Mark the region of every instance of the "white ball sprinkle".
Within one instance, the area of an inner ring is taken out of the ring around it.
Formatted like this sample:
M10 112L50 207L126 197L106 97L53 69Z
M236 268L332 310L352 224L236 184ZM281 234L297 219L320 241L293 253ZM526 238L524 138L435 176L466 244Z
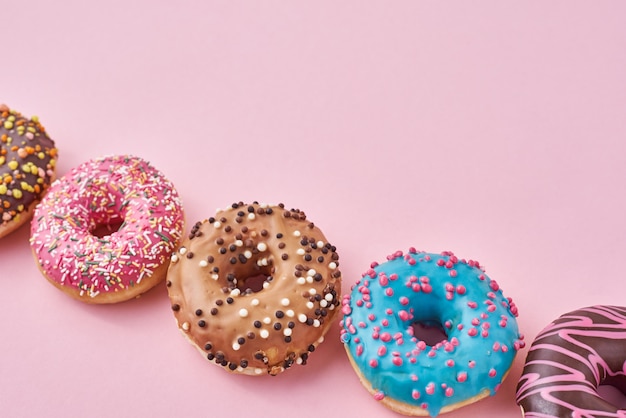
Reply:
M281 302L280 302L282 306L289 306L290 302L291 301L287 298L285 298L281 299Z
M221 226L221 222L217 221L216 220L213 224L214 228L219 229Z
M295 230L293 233L293 235L297 237L301 236L301 232L299 230Z
M320 240L320 242L319 240L316 244L318 248L320 248L324 247L324 242Z
M313 276L317 273L315 269L310 269L307 271L307 275L309 276Z
M333 295L331 293L327 293L324 298L326 301L331 302L332 302L333 298Z
M292 329L290 328L285 328L283 331L284 336L291 336L292 334Z
M304 323L306 322L307 318L308 317L304 314L302 313L298 315L298 318L299 322Z
M314 328L315 327L319 327L321 324L319 320L317 319L315 319L313 323Z
M309 301L306 303L306 307L309 309L313 309L314 307L314 306L313 302Z
M310 288L308 293L312 296L316 294L317 292L315 288Z
M328 302L324 299L320 301L320 305L322 308L326 308L328 304Z
M239 310L239 316L243 318L247 317L249 314L248 310L244 308L243 308Z
M252 256L252 252L250 250L246 250L244 253L244 256L248 259L250 259Z
M234 351L238 351L241 347L239 343L235 342L236 343L233 343L232 347Z
M171 258L171 262L174 263L176 263L179 259L177 255L176 254L172 254Z
M306 283L306 279L303 277L299 277L297 280L297 284L302 285Z
M285 312L285 314L289 317L294 317L295 314L293 310L290 309Z
M259 301L257 298L255 298L251 300L251 305L254 306L258 306L260 302Z
M262 242L257 245L257 250L261 252L263 252L267 250L267 245L263 242Z
M215 273L211 275L211 277L213 280L217 280L219 279L219 275Z
M260 331L260 336L265 339L269 337L269 331L265 329L264 329Z
M208 261L206 260L202 260L199 262L199 266L202 267L207 267L208 265Z
M266 317L263 319L263 323L268 324L272 323L271 322L271 318L270 317Z
M253 220L257 217L256 216L255 214L251 212L251 213L248 214L248 218L249 220Z
M296 254L300 255L304 255L305 254L305 250L302 248L300 248L296 250Z
M330 262L332 263L329 263L328 267L333 270L337 268L337 264L334 262Z
M182 325L182 329L185 331L189 331L190 327L190 326L189 322L184 322Z
M237 288L233 289L230 293L230 296L235 296L235 297L240 295L241 291L239 288Z
M238 247L244 246L243 245L243 241L241 240L236 240L234 244Z
M184 255L187 251L188 250L184 247L182 247L179 249L179 253L182 255Z

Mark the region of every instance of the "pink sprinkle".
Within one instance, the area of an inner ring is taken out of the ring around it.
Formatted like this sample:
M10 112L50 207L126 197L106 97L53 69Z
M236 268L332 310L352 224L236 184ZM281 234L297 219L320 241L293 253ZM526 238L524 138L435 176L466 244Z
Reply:
M449 387L445 390L445 394L448 398L449 397L453 396L454 392L454 390L450 387Z
M350 315L351 313L351 309L349 305L344 305L342 309L342 313L345 315Z
M403 361L401 357L393 357L392 361L394 365L399 366L401 366L403 363Z
M361 321L358 324L359 327L362 328L366 328L367 326L365 322Z
M375 368L378 366L378 361L375 359L371 359L369 363L370 367Z
M508 353L508 346L506 345L502 345L501 350L506 353L507 351Z
M362 301L364 300L360 299L356 301L356 304L358 307L362 307L364 302Z
M379 284L384 287L388 285L388 277L382 274L380 275L379 276Z
M493 369L490 369L488 374L490 378L491 376L493 379L497 374L496 370L492 368Z
M428 353L427 356L433 358L431 357L435 357L436 353L436 351L431 349Z
M454 290L454 286L450 283L446 283L445 286L445 290L449 292L455 291Z
M473 318L471 321L472 325L476 326L479 325L480 321L478 318Z
M432 286L429 284L427 283L423 283L421 287L423 292L429 294L427 293L431 293L432 290Z
M357 356L361 356L363 352L363 346L361 345L357 345L356 350L356 352Z
M415 292L420 292L421 288L421 287L419 283L416 283L412 285L412 290Z
M444 350L447 352L451 352L455 349L454 348L453 344L446 342L444 345Z
M452 326L452 322L449 320L445 321L444 324L445 328L450 329Z
M409 281L410 283L414 283L418 282L418 280L417 276L412 275L411 277L410 275Z
M383 319L381 322L382 325L386 327L390 324L389 323L388 319Z
M368 318L370 321L374 321L376 318L377 317L373 314L369 314L368 317Z
M468 307L470 307L472 309L476 309L478 305L477 304L476 302L471 301L467 303Z
M407 261L408 264L412 266L416 264L416 263L415 259L409 257Z
M388 315L392 315L393 313L393 309L389 308L388 307L385 311L386 314Z
M388 296L393 296L394 293L392 288L389 287L385 289L385 294Z
M378 401L380 401L385 398L385 396L384 392L380 391L377 391L374 395L374 399Z
M405 306L409 304L409 299L407 297L403 296L399 299L400 304Z
M378 356L380 357L384 356L387 352L387 350L386 346L380 346L377 351Z
M398 279L398 275L395 273L394 273L390 275L389 278L390 280L394 281Z
M475 361L471 360L472 361L469 361L468 365L470 368L474 368L476 364Z
M454 360L450 359L449 358L446 362L446 365L449 367L453 367L455 363Z
M467 379L467 373L465 372L459 372L457 375L457 381L461 383L465 382Z
M460 295L462 295L466 293L466 289L465 286L461 285L458 285L456 289L456 292Z
M456 270L452 269L449 273L450 277L457 277L458 274Z
M348 329L351 334L356 334L357 330L356 332L356 327L353 326L355 325L350 325L349 324Z
M384 332L380 335L380 339L384 342L387 342L391 341L392 338L390 333L386 332Z
M414 374L411 374L410 377L411 380L414 381L418 381L418 376Z
M463 324L458 324L457 327L458 330L460 331L464 328Z
M432 395L433 395L435 390L435 386L434 383L430 382L432 383L427 384L425 389L427 394Z
M496 297L495 293L493 292L488 292L487 295L490 299L495 299Z
M420 398L421 395L419 391L414 389L412 392L412 398L416 400Z
M440 266L444 266L445 262L443 259L438 259L437 261L437 265Z
M507 325L507 321L503 320L502 319L499 323L500 327L505 328Z
M479 277L480 280L483 281L487 278L486 277L484 274L480 274Z
M500 344L499 342L495 342L492 347L495 352L496 350L496 352L500 350Z
M495 280L491 280L490 285L491 288L494 292L499 290L499 286L497 282Z
M447 292L446 295L446 299L448 300L452 300L454 298L454 294L451 292Z
M451 338L450 342L454 347L459 346L459 341L457 337L453 337L454 338Z
M400 310L398 313L398 315L402 321L406 321L410 319L410 315L407 311L403 310Z
M496 310L496 306L494 305L489 305L487 309L490 312L494 312Z
M416 254L417 252L416 248L414 247L410 247L408 251L408 252L412 254Z
M417 344L417 348L421 350L424 350L427 346L427 344L423 341L419 341Z
M372 304L371 302L367 302L365 305L367 309L371 309L372 308Z
M468 335L472 337L476 336L478 333L477 329L475 328L470 328L468 331Z
M451 269L454 265L454 263L452 261L448 260L445 264L446 268Z
M489 335L489 334L488 330L484 329L481 333L481 335L483 338L487 338Z

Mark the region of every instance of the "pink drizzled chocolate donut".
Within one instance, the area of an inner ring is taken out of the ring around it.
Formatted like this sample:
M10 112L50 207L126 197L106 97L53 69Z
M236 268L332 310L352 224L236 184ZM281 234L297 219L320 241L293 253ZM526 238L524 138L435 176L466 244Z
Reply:
M78 166L52 184L48 192L36 208L31 227L31 247L40 270L53 285L74 298L89 303L115 303L133 298L148 290L165 278L171 254L182 235L184 218L180 199L171 182L145 160L131 156L109 156L88 161ZM99 227L112 229L102 236L97 233Z
M599 305L580 309L564 314L541 331L530 347L525 366L517 387L517 402L521 407L526 418L567 417L591 418L608 417L626 417L626 411L603 399L598 393L598 385L603 384L613 385L625 393L626 389L626 307L608 306Z

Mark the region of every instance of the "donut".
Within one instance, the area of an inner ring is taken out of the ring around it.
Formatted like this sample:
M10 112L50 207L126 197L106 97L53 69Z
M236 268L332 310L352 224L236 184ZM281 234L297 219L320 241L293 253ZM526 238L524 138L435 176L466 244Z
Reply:
M40 269L49 282L73 298L88 303L100 304L121 302L138 296L164 280L172 253L182 238L184 217L180 198L171 182L147 162L135 156L108 156L87 161L72 169L69 173L55 181L37 207L31 225L31 248Z
M29 118L3 104L0 104L0 238L7 235L31 219L34 208L42 197L55 176L56 159L58 154L54 142L48 135L36 116Z
M435 254L418 251L412 248L405 254L400 250L387 257L387 261L381 264L374 262L342 300L341 338L351 363L361 382L374 398L393 411L407 415L436 415L453 410L495 393L503 382L518 350L524 346L523 336L519 334L517 322L517 308L510 298L505 298L496 281L487 277L479 262L460 259L450 252ZM418 332L420 326L440 329L442 341L428 341Z
M172 257L166 281L172 309L179 329L200 352L211 362L234 374L261 375L276 375L295 365L306 364L310 355L323 340L339 309L341 294L341 276L336 248L330 244L318 227L307 219L303 210L285 208L284 204L274 205L238 202L223 210L218 210L215 216L195 224L190 233Z
M626 411L602 398L598 392L599 384L611 385L626 393L626 307L598 305L580 309L564 314L555 320L539 333L531 345L526 360L517 388L516 402L522 409L525 417L626 417Z

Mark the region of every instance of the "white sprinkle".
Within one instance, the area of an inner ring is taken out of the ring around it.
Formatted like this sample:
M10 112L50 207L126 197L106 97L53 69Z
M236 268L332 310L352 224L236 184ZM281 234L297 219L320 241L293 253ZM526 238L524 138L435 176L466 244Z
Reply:
M297 284L298 284L302 285L306 283L306 279L303 277L299 277L297 280Z
M300 365L300 363L301 365L303 361L301 357L298 357L296 360L296 364Z
M215 273L211 275L211 278L214 280L218 280L219 276L219 275Z
M185 331L189 331L190 327L190 326L189 322L184 322L182 325L182 329Z
M311 295L315 295L316 293L316 289L314 288L310 288L309 290L309 294Z
M307 318L308 317L304 314L302 313L298 315L298 318L299 322L304 323L306 322Z
M293 235L297 237L301 236L301 232L299 230L295 230L293 233Z
M315 269L310 269L307 271L307 275L309 276L313 276L317 273Z
M296 250L296 254L300 255L304 255L305 254L305 250L302 248L300 248Z
M324 299L320 301L320 306L323 308L327 307L328 303L328 302Z
M337 264L334 262L330 262L332 263L329 263L328 267L333 270L337 268Z
M182 247L179 249L179 253L182 255L184 255L187 251L188 250L184 247Z
M236 240L234 244L238 247L244 246L243 245L243 241L241 240Z
M281 299L281 305L284 306L288 306L290 304L290 300L288 298L285 298Z
M246 250L244 253L244 256L248 259L250 259L252 256L252 252L250 250Z
M232 347L234 351L238 351L241 347L236 341L235 343L233 343Z
M221 226L221 222L217 221L216 220L213 224L214 228L219 229Z
M263 373L263 369L259 368L255 368L254 371L255 374L258 375L262 374Z
M249 313L247 309L243 308L239 310L239 316L243 318L247 317Z
M324 242L320 240L320 242L319 240L316 244L318 248L320 248L324 247Z
M254 220L256 216L255 214L251 212L251 213L248 214L248 219L250 220Z
M239 296L241 292L241 290L237 288L233 289L230 293L230 296Z
M251 300L251 305L254 306L258 306L260 302L259 301L257 298L255 298Z
M268 330L264 329L260 331L260 336L265 339L269 337L269 333Z
M171 262L174 263L176 263L179 259L177 255L176 254L172 254L171 258Z
M202 260L199 262L199 266L202 267L207 267L208 265L208 261L206 260Z
M257 247L258 251L263 252L267 250L267 245L264 243L262 242L257 245Z
M336 306L332 304L328 306L329 311L330 310L334 310L335 307Z
M285 312L285 314L289 317L294 317L295 314L293 310L290 309Z
M319 320L317 319L315 319L313 323L314 328L315 327L319 327L321 324Z
M324 299L329 302L332 302L333 298L333 295L330 293L329 293L325 295Z
M271 318L270 317L266 317L263 319L263 323L268 324L272 323L271 322Z
M318 344L320 344L324 342L325 338L326 337L322 336L318 339L317 343L318 341Z
M292 334L292 329L290 328L285 328L283 331L284 336L291 336Z
M265 289L269 288L270 284L271 283L267 281L263 283L263 289Z
M309 309L313 309L314 307L314 306L313 302L309 301L306 303L306 307Z
M313 283L313 277L311 276L307 276L306 280L309 284Z

